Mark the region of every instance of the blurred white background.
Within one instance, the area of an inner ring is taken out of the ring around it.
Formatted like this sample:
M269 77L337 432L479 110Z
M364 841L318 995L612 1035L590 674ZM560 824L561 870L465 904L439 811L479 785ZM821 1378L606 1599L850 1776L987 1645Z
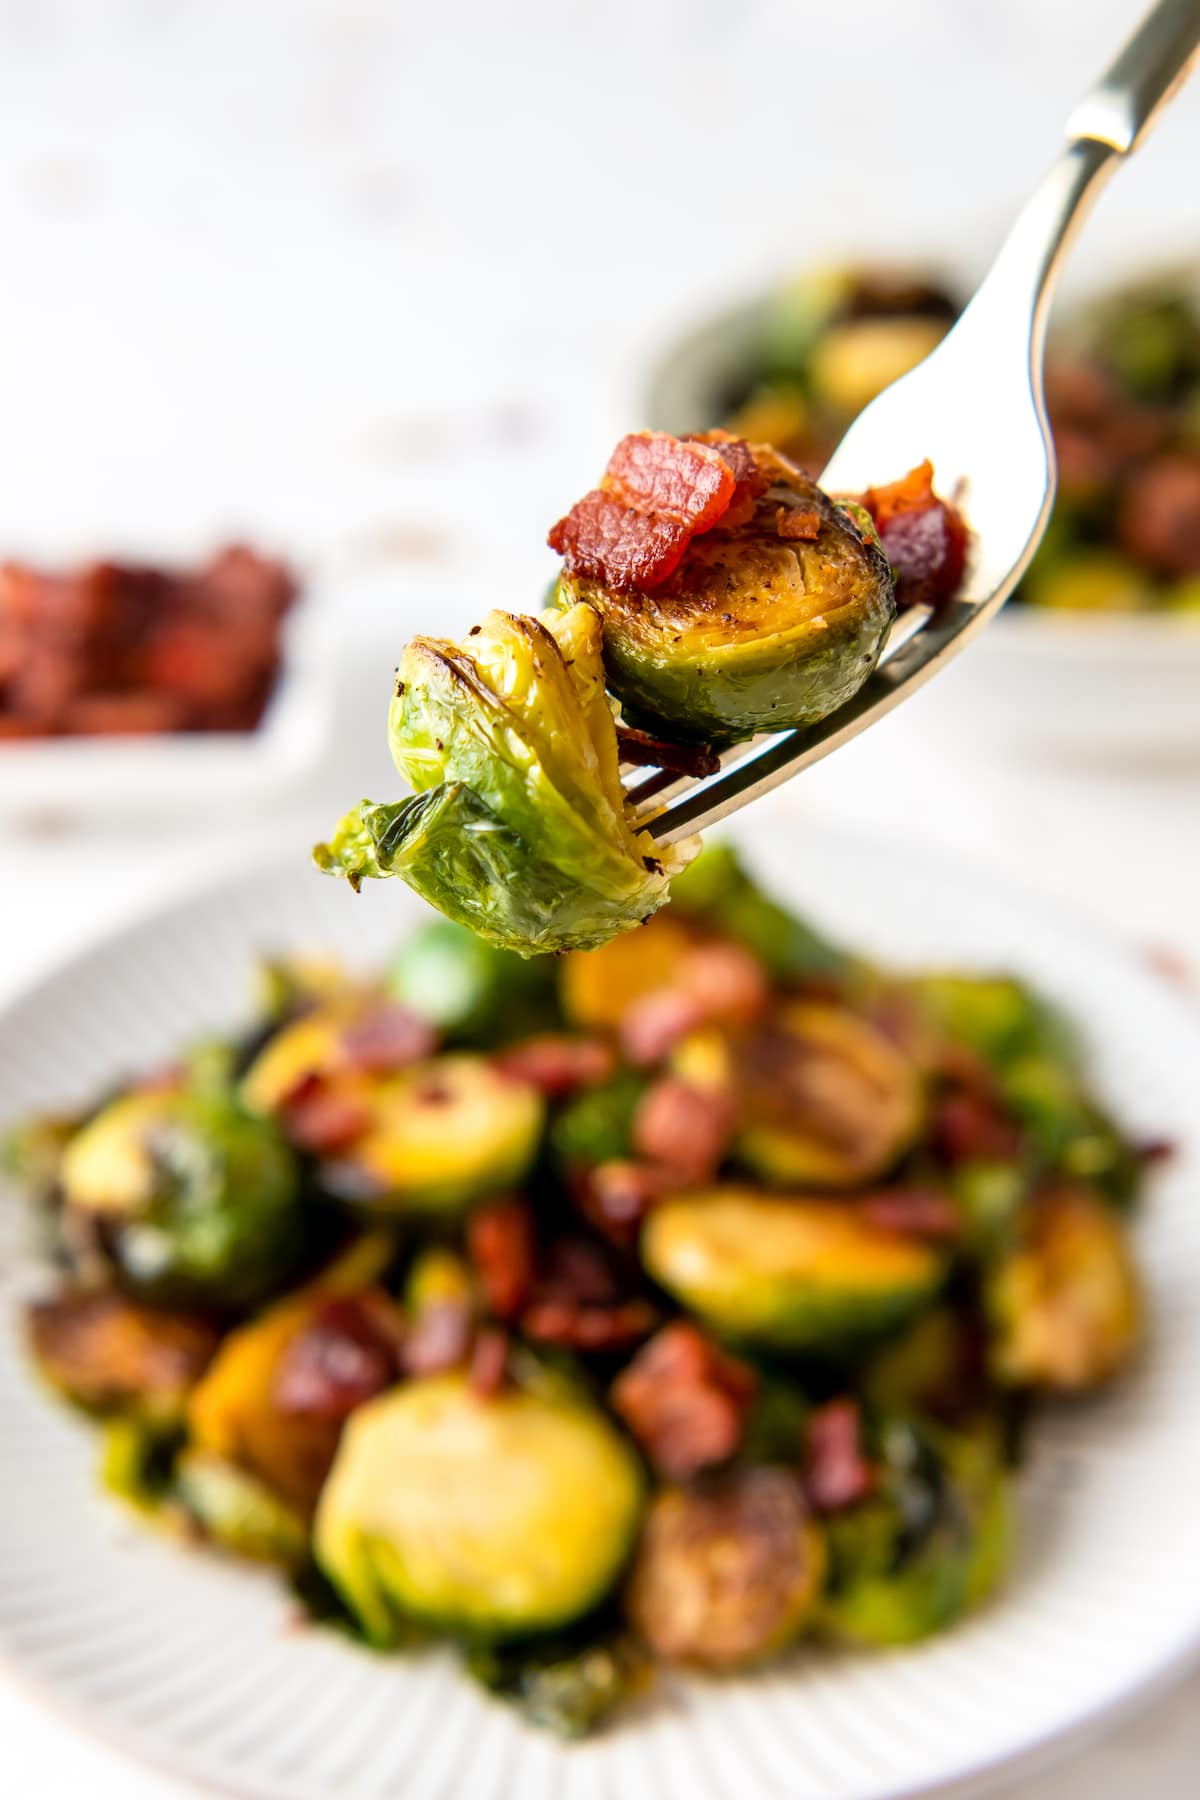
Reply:
M360 793L394 791L382 735L391 664L413 628L464 624L488 605L533 608L551 571L544 529L597 472L614 437L637 422L646 361L694 315L827 250L929 254L976 269L1055 148L1068 107L1140 13L1136 0L839 0L607 0L459 0L459 5L347 0L0 0L0 433L0 552L59 562L88 554L189 555L235 532L299 559L334 615L340 704L336 753L303 795L264 818L187 816L113 826L66 815L29 817L0 832L0 989L162 892L276 847L305 848ZM1200 769L1087 772L1038 767L947 731L934 690L799 783L780 810L924 843L1031 883L1138 943L1200 964ZM1200 243L1200 84L1194 86L1103 200L1076 259L1077 276L1117 274L1143 254L1171 255ZM164 1796L184 1791L93 1747L0 1683L0 1786L20 1796ZM1061 1800L1190 1795L1200 1739L1193 1692L1055 1779Z

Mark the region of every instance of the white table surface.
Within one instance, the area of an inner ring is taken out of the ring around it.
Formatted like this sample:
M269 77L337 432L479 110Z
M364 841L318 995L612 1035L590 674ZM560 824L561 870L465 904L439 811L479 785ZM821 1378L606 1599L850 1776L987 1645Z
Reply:
M0 995L137 908L276 845L298 856L360 792L391 792L381 726L391 661L415 623L454 627L491 604L532 607L548 574L544 526L593 475L609 441L636 418L638 377L651 348L692 313L821 247L940 247L977 259L1052 150L1064 106L1139 9L1126 0L842 1L830 22L794 0L612 0L602 9L535 0L441 6L310 0L8 0L0 6L0 219L8 269L0 289L0 554L185 553L236 529L302 557L338 614L339 725L334 756L305 792L262 818L38 819L0 829ZM936 689L810 774L781 805L803 844L803 821L828 820L983 865L1137 945L1200 966L1200 765L1088 779L952 732ZM1053 1773L1008 1790L1012 1800L1190 1798L1200 1755L1200 1679ZM82 1737L0 1676L0 1792L27 1799L158 1800L191 1791ZM1081 255L1094 269L1199 231L1200 86L1113 189Z

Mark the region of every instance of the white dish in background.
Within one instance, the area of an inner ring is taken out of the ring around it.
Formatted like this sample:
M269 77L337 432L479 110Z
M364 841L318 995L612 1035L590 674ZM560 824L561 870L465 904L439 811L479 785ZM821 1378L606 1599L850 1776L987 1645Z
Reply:
M257 804L292 790L318 764L329 742L333 715L329 624L322 596L305 588L283 623L281 658L275 686L259 724L253 731L173 733L128 737L68 737L0 742L0 817L32 822L153 814L169 809L187 815L228 802Z
M1069 762L1174 762L1200 756L1200 618L1156 611L1102 615L1009 604L961 655L924 690L944 703L947 716L970 726L1001 750L1058 756ZM650 427L674 432L703 431L728 414L732 398L744 386L767 307L761 298L728 308L683 334L653 365L646 380L644 412ZM1120 289L1120 282L1071 292L1071 304L1085 303L1091 294ZM961 271L944 275L951 288L967 295L973 284ZM880 471L881 480L904 471ZM923 455L918 443L912 461Z
M1134 1132L1176 1139L1180 1151L1156 1184L1138 1238L1150 1290L1153 1342L1140 1370L1110 1398L1045 1419L1020 1487L1020 1553L1012 1582L993 1604L952 1633L913 1650L865 1655L819 1651L739 1680L664 1680L655 1697L595 1742L563 1748L470 1686L444 1652L380 1658L317 1629L296 1630L294 1605L272 1578L149 1535L96 1492L91 1431L34 1387L19 1349L17 1300L36 1272L14 1250L17 1208L0 1209L10 1237L0 1301L0 1414L6 1479L0 1485L0 1644L12 1668L73 1716L134 1752L214 1788L279 1800L386 1800L856 1800L972 1792L1099 1727L1200 1653L1200 1450L1195 1421L1200 1379L1200 1018L1138 963L1032 903L942 867L811 830L788 843L778 830L742 838L762 879L849 943L896 962L1012 967L1038 983L1087 1027L1099 1088ZM295 860L196 895L95 946L0 1013L0 1093L5 1113L76 1100L196 1035L245 1017L248 965L263 947L334 946L354 962L378 960L423 910L399 884L371 884L361 897L309 873Z

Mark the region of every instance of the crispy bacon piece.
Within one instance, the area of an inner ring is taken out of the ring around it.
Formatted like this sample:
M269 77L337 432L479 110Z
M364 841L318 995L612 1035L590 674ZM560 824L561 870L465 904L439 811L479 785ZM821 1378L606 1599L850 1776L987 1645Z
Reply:
M813 1509L822 1512L836 1511L855 1504L873 1491L877 1474L863 1451L860 1411L854 1400L846 1398L830 1402L812 1413L808 1421L806 1491Z
M777 534L781 539L815 542L820 535L821 515L813 510L780 506L777 510L776 521Z
M1118 521L1119 540L1130 556L1169 577L1185 577L1200 574L1200 456L1176 453L1157 457L1134 475L1122 500Z
M642 994L628 1006L620 1021L619 1032L621 1046L627 1059L637 1067L649 1067L663 1060L678 1043L704 1021L704 1010L696 999L678 988L665 987Z
M369 1290L357 1295L331 1299L321 1307L312 1322L286 1345L275 1374L272 1393L274 1404L284 1412L341 1419L395 1381L399 1372L402 1336L399 1318L391 1301L382 1291Z
M953 595L961 584L965 566L967 535L965 522L956 508L933 492L933 465L926 460L897 482L870 489L860 498L875 523L885 555L892 566L898 606L905 607L920 604L935 605Z
M427 1057L436 1047L437 1037L434 1028L418 1014L398 1004L381 1002L347 1025L340 1034L340 1044L344 1063L349 1068L365 1074L380 1074L390 1072Z
M686 1036L701 1024L751 1019L763 1009L769 998L770 988L765 969L751 953L731 942L695 944L680 961L669 986L650 990L633 1001L623 1015L618 1033L628 1061L645 1068L662 1060Z
M468 1374L469 1383L473 1390L483 1398L490 1398L500 1391L505 1379L509 1348L509 1338L503 1330L495 1327L486 1327L477 1334L472 1350Z
M683 1480L734 1455L742 1440L747 1416L758 1389L755 1371L721 1350L704 1332L690 1322L678 1321L662 1328L640 1351L612 1385L611 1402L645 1452L653 1467L667 1479Z
M700 1182L712 1177L726 1153L735 1123L735 1107L731 1094L701 1089L678 1077L666 1075L651 1084L639 1102L632 1124L633 1150L653 1164L658 1164L689 1182Z
M642 1297L623 1298L607 1258L599 1247L577 1239L563 1239L554 1244L545 1256L532 1301L520 1316L521 1331L534 1341L591 1353L625 1349L648 1335L658 1320L654 1307Z
M642 432L623 437L610 458L601 487L590 492L550 529L547 542L564 557L570 573L624 592L653 589L666 581L678 566L693 536L711 529L729 509L739 483L724 445L680 439L663 432Z
M658 739L643 731L623 725L618 725L617 732L620 760L627 765L650 767L700 777L715 773L720 766L719 754L708 746L671 744Z
M608 1079L615 1070L615 1057L611 1046L602 1039L547 1033L508 1046L494 1057L495 1066L511 1077L535 1087L549 1098L561 1098L581 1088L598 1084Z
M467 1226L467 1252L479 1277L488 1314L505 1321L515 1318L526 1304L533 1287L535 1271L534 1221L525 1201L514 1199L495 1202L474 1212Z
M932 1240L953 1240L960 1234L961 1222L958 1210L950 1196L932 1188L893 1188L866 1195L858 1201L858 1209L869 1223L887 1231Z
M1020 1132L1015 1122L1004 1110L1000 1102L983 1091L963 1087L953 1088L939 1096L933 1105L930 1134L934 1148L942 1161L952 1167L973 1160L1009 1161L1019 1152Z
M283 1123L286 1134L297 1147L315 1156L332 1156L349 1148L371 1123L371 1113L362 1100L315 1073L306 1073L286 1098L283 1108Z

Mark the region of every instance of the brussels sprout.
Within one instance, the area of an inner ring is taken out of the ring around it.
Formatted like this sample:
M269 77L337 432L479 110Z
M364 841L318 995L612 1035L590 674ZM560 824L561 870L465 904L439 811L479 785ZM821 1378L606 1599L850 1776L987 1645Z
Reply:
M37 1205L49 1204L56 1196L63 1153L80 1126L80 1119L66 1116L36 1115L24 1120L0 1140L0 1171L16 1180Z
M168 1426L149 1422L139 1417L116 1414L106 1418L103 1425L99 1478L104 1491L146 1517L156 1516L173 1490L175 1461L179 1446L179 1434Z
M812 350L808 380L817 403L835 417L851 420L887 387L914 368L936 348L946 334L947 323L944 319L918 315L853 318L829 328Z
M1156 597L1153 580L1132 562L1113 551L1077 549L1073 554L1063 556L1048 566L1032 568L1021 593L1025 602L1049 609L1100 613L1141 611L1154 606Z
M983 1346L976 1316L941 1303L914 1318L900 1333L882 1344L867 1360L857 1376L857 1388L866 1402L881 1412L930 1415L937 1418L954 1417L976 1410L988 1391Z
M243 1075L239 1092L242 1105L253 1114L277 1113L308 1078L332 1076L344 1066L344 1033L354 1016L355 1008L337 1000L306 1012L283 1025L268 1038Z
M815 484L768 446L754 446L755 460L771 484L760 497L748 522L695 535L674 573L652 590L627 593L564 572L557 589L560 606L585 601L602 616L604 631L604 665L627 720L673 740L729 741L821 719L851 698L874 668L895 609L890 570L882 553ZM811 525L811 537L780 536L780 511L804 514Z
M664 1198L649 1214L641 1238L642 1261L653 1278L686 1307L729 1337L789 1349L829 1349L900 1324L926 1303L939 1287L946 1270L945 1257L929 1244L872 1227L848 1202L809 1196L770 1196L746 1189L728 1187Z
M30 1350L42 1375L65 1397L91 1411L128 1413L161 1427L179 1418L188 1392L207 1366L217 1346L217 1332L206 1321L154 1310L109 1290L68 1290L28 1308L27 1328Z
M176 1460L174 1492L184 1509L209 1540L243 1558L299 1569L308 1554L308 1529L305 1514L285 1503L265 1485L244 1470L204 1452L187 1450Z
M286 1284L311 1246L301 1203L295 1158L272 1125L240 1111L227 1097L178 1091L131 1094L112 1102L69 1142L61 1162L61 1184L68 1208L95 1216L121 1285L142 1298L166 1305L235 1311L248 1309Z
M466 1656L469 1672L483 1685L514 1705L529 1722L570 1740L588 1735L622 1703L645 1684L649 1673L645 1657L628 1635L615 1628L601 1632L594 1622L586 1621L578 1630L510 1645L475 1644Z
M856 327L898 332L912 334L910 359L901 366L898 350L887 359L892 371L880 385L887 385L932 349L949 328L959 309L955 298L928 277L907 270L835 264L808 269L779 289L770 301L760 331L759 360L764 376L796 380L809 387L820 388L819 367L823 350L830 344L837 346L836 363L846 366L853 393L824 395L848 419L881 389L877 386L862 398L868 372L879 360L870 354L871 339L862 353L863 373L857 371L852 348Z
M385 1213L458 1211L475 1200L519 1184L534 1160L540 1143L546 1105L530 1085L508 1080L483 1059L466 1053L453 1053L413 1067L370 1087L361 1097L370 1121L351 1146L326 1171L326 1181L348 1197L366 1199L374 1210Z
M923 1098L921 1078L914 1064L872 1024L843 1007L803 1001L789 1003L751 1036L727 1047L741 1123L735 1147L738 1158L764 1180L779 1187L857 1188L884 1175L914 1142L922 1124ZM686 1075L687 1045L677 1057L678 1070Z
M671 896L672 915L695 919L742 945L757 957L775 981L787 982L809 978L834 978L847 975L853 967L852 959L807 924L762 892L744 868L736 851L727 844L707 845L696 860L673 882Z
M553 1027L559 1021L554 965L543 959L529 960L485 942L466 927L444 918L431 922L404 942L389 969L388 986L393 997L425 1018L455 1043L489 1046Z
M890 1646L912 1642L945 1628L986 1598L1004 1576L1010 1559L1013 1522L1009 1486L997 1439L989 1429L966 1435L894 1417L878 1430L879 1476L877 1491L856 1506L827 1520L830 1565L829 1591L822 1610L822 1622L833 1634L857 1643Z
M1086 1390L1115 1377L1131 1360L1141 1335L1142 1302L1139 1284L1126 1231L1109 1206L1085 1185L1062 1183L1035 1199L1027 1210L1018 1246L987 1273L983 1299L992 1334L991 1359L995 1376L1007 1384L1067 1392Z
M1075 335L1085 349L1115 375L1130 395L1154 402L1178 397L1200 378L1200 311L1193 291L1178 281L1155 280L1106 297L1076 324Z
M1090 1182L1115 1203L1124 1204L1133 1199L1140 1173L1137 1155L1113 1123L1087 1096L1075 1071L1045 1057L1028 1056L1013 1062L1002 1074L1001 1087L1006 1103L1020 1124L1026 1140L1041 1167Z
M695 845L660 848L627 822L613 719L606 696L600 622L588 607L573 607L559 617L539 620L493 612L460 643L417 637L404 652L388 727L393 757L417 796L390 808L364 804L344 820L333 841L314 852L319 867L352 879L398 874L441 911L498 946L524 954L599 944L642 921L666 901L669 879L687 863Z
M1002 1066L1022 1056L1036 1054L1070 1064L1078 1058L1078 1043L1071 1027L1055 1010L1023 984L1009 977L938 972L915 978L911 989L938 1026L948 1035L966 1045L992 1066Z
M565 1168L588 1166L628 1157L631 1149L633 1119L646 1085L644 1078L624 1072L607 1083L582 1091L563 1106L550 1127L550 1143L557 1161Z
M657 1657L726 1670L764 1659L794 1640L814 1616L825 1572L824 1539L806 1507L797 1477L783 1469L763 1467L733 1472L696 1489L667 1487L652 1502L626 1591L627 1611L635 1629Z
M503 1640L567 1624L595 1606L614 1584L637 1532L642 1510L642 1475L635 1457L603 1415L582 1400L558 1401L512 1388L484 1400L457 1374L414 1380L368 1404L352 1415L317 1511L314 1542L318 1562L342 1593L373 1642L388 1643L396 1618L412 1617L485 1639Z

